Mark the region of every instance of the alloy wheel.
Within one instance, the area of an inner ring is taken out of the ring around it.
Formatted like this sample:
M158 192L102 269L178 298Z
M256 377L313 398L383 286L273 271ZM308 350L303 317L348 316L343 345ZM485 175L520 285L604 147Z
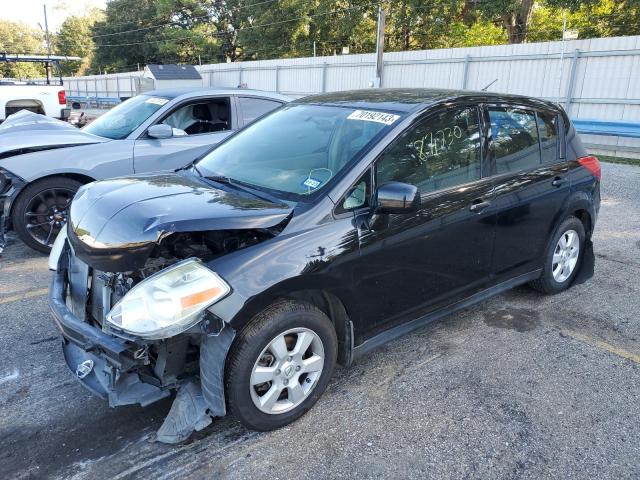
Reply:
M310 394L318 382L324 366L324 348L320 337L311 330L304 328L294 328L280 334L270 341L260 354L253 367L250 380L250 393L255 406L261 411L270 414L279 414L287 412L299 406Z
M561 235L555 248L552 260L552 273L556 282L563 283L571 276L577 264L580 252L580 239L578 233L573 230L568 230Z
M31 199L28 204L24 214L25 226L30 236L37 242L45 246L51 246L57 235L67 222L69 206L76 192L66 188L51 188L40 192Z

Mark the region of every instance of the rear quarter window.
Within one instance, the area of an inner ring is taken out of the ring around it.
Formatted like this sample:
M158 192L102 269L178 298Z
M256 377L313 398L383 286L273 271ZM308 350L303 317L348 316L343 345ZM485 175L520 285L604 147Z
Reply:
M555 163L558 159L558 152L559 141L558 137L559 127L558 128L559 122L558 115L548 112L537 112L537 119L538 131L540 139L542 163Z

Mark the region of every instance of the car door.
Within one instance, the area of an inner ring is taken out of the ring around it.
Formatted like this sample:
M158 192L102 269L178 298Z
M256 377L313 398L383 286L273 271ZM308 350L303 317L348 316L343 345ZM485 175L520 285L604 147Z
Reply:
M496 210L496 236L493 259L493 268L497 281L527 273L541 266L543 253L562 206L563 201L569 193L568 166L565 159L561 158L559 134L559 116L556 112L530 108L525 106L499 104L486 106L486 121L491 124L489 149L491 169L495 192L493 203Z
M235 109L235 96L219 96L202 98L181 102L152 124L164 124L172 126L174 134L169 138L152 138L146 129L135 142L134 151L134 165L135 173L164 171L174 170L187 164L231 134L237 127L237 120L233 113Z
M491 210L492 186L490 178L484 178L483 145L480 122L480 110L474 105L449 106L420 120L393 141L373 165L373 183L377 186L393 181L415 185L420 192L421 204L416 213L378 214L374 209L359 213L356 217L361 253L356 269L357 289L362 300L359 312L370 336L404 321L412 319L474 293L483 288L489 281L494 228Z

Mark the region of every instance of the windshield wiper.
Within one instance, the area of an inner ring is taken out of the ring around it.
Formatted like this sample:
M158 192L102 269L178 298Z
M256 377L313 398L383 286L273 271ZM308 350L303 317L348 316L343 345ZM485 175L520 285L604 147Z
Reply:
M244 182L238 181L227 176L216 174L211 174L203 177L209 180L234 187L239 190L252 194L254 196L273 203L282 203L282 200L263 191L254 187L252 184L248 184Z
M203 176L202 172L198 169L196 165L196 161L195 161L191 164L191 168L201 177L203 177Z

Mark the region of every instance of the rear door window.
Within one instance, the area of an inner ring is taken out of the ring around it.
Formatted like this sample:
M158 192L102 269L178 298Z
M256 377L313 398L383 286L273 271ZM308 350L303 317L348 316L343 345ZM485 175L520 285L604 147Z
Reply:
M252 97L239 97L239 101L245 125L267 113L282 105L282 103L277 101Z
M492 139L490 146L490 151L495 161L497 174L522 171L540 166L541 162L536 116L534 112L518 108L504 107L488 107Z
M395 181L416 185L422 193L426 193L459 185L480 179L481 175L480 134L477 107L471 106L452 109L426 118L407 130L388 147L376 164L376 173L377 185Z
M545 163L555 163L558 158L558 115L547 112L537 112L537 119L538 131L540 139L542 162Z

